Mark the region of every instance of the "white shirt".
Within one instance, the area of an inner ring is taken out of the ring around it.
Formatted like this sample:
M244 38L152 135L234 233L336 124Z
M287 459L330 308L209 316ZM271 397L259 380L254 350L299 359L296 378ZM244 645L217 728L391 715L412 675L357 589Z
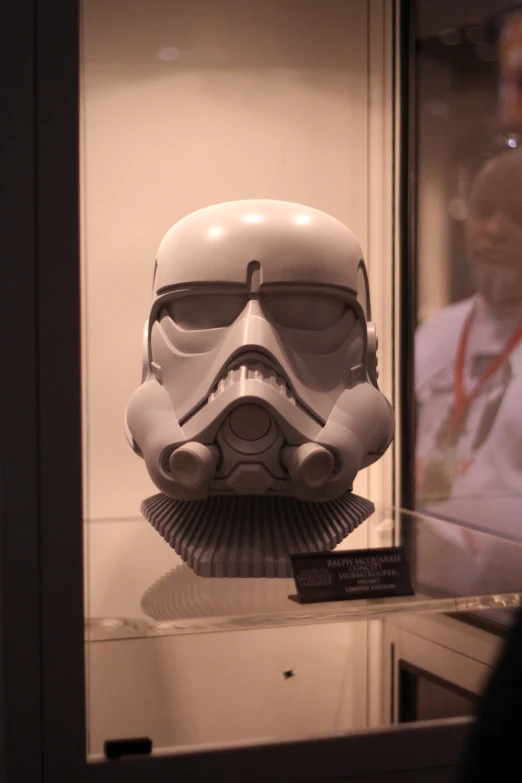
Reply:
M453 409L456 357L463 327L473 307L475 311L469 335L464 364L464 380L466 392L470 393L492 360L501 352L510 336L522 321L522 308L494 316L480 296L469 299L447 307L426 322L417 331L415 351L415 380L417 400L417 437L416 460L417 490L420 506L437 499L425 492L426 469L438 461L445 464L448 478L447 499L488 499L490 505L493 496L502 496L503 504L512 496L517 496L519 501L507 504L519 520L517 527L522 530L522 422L522 340L515 348L481 393L471 404L462 434L452 446L444 445L443 428ZM462 518L462 509L456 516Z

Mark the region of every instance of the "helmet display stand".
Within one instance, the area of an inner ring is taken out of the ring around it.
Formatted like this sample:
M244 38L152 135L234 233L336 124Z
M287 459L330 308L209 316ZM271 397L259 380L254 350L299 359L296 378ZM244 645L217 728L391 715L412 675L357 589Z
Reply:
M359 242L344 224L321 211L290 202L254 200L231 202L202 209L180 220L168 231L159 247L154 273L152 306L144 331L142 384L133 394L126 411L126 433L131 446L139 454L160 494L143 502L142 513L197 573L206 576L289 576L289 553L331 550L372 513L373 504L351 493L356 474L381 457L394 436L393 410L377 386L377 337L371 314L368 279Z
M145 500L140 507L144 516L198 576L209 577L292 577L290 554L329 551L335 547L375 510L371 502L348 491L335 500L320 502L308 502L286 497L262 496L214 496L198 501L184 501L173 499L161 493Z

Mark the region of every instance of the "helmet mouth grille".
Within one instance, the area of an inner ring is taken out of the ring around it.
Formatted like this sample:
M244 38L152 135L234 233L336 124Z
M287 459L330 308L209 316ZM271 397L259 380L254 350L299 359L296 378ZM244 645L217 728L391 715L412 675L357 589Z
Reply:
M250 380L258 380L268 384L279 393L295 405L296 401L295 395L284 378L273 366L269 366L269 360L265 360L259 361L254 358L250 359L244 357L232 363L219 380L212 390L208 398L208 403L212 402L220 396L228 387L240 382Z

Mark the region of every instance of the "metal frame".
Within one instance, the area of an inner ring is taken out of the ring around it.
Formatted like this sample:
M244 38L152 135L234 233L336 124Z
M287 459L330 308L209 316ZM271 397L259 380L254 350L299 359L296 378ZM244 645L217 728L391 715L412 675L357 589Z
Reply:
M448 720L416 723L406 728L399 726L384 731L380 730L325 739L309 739L297 742L254 746L171 756L160 756L89 765L87 779L100 783L137 783L146 779L152 783L161 783L174 773L181 780L201 781L210 778L240 783L247 780L253 783L314 783L331 780L354 783L361 779L371 782L374 776L382 783L390 783L396 780L423 783L427 780L433 783L452 780L462 752L462 747L470 728L470 720ZM426 778L426 769L431 771L430 777Z
M0 274L3 373L0 382L0 515L0 686L1 690L0 745L3 780L18 781L63 779L80 781L162 781L172 774L197 781L211 775L231 781L274 781L373 780L421 782L430 769L430 782L445 781L458 761L468 728L468 721L442 721L300 742L242 747L88 764L86 758L83 625L80 317L78 118L79 3L68 0L20 0L2 5L4 74L11 76L5 98L10 120L2 125L2 184L8 188L6 221L0 233L3 253ZM402 3L402 15L407 18L407 2Z
M417 114L418 94L416 81L418 40L429 32L426 28L426 19L431 0L408 0L409 11L402 18L403 60L401 82L403 94L408 95L408 100L403 105L403 119L405 130L401 139L401 159L407 162L401 171L400 221L402 242L401 265L402 285L400 295L401 303L400 344L401 354L399 383L402 397L400 428L400 492L399 505L404 508L415 510L415 493L413 481L416 446L416 407L414 365L414 352L415 334L418 318L417 286L418 270L417 214L418 162L418 119ZM477 15L487 15L490 22L521 7L521 2L507 3L505 8L495 8L495 0L460 0L456 2L444 0L439 10L444 18L447 29L464 25ZM500 637L506 637L508 627L505 622L500 622L481 612L466 612L455 615L457 622L466 623ZM415 569L416 548L413 531L404 525L401 532L402 540L410 554L410 561ZM456 525L465 523L454 520Z
M83 635L83 604L81 402L80 268L79 259L79 130L78 107L79 83L79 3L64 0L36 0L36 138L37 304L39 424L39 506L41 573L42 734L44 753L44 779L62 769L73 772L85 758L85 703Z
M380 349L379 388L396 408L396 388L394 366L394 351L397 334L394 309L397 257L394 235L395 156L395 134L397 107L395 102L396 56L394 43L396 30L395 3L388 0L368 0L367 29L368 46L367 73L369 91L367 149L367 209L368 221L366 243L368 273L380 283L372 288L372 319L377 325ZM376 503L389 507L395 505L395 469L398 438L382 458L365 471L367 482L366 492ZM367 546L383 544L383 530L371 525L367 525ZM393 533L390 529L388 541L391 545Z
M400 418L399 422L400 440L399 491L398 503L402 508L415 509L414 488L412 478L415 453L415 391L412 374L414 363L414 338L417 319L416 248L416 206L414 197L416 186L416 117L415 110L416 94L415 71L416 64L415 49L415 33L416 23L415 14L416 0L403 3L404 8L399 21L402 54L399 65L399 90L403 97L400 102L399 181L398 207L400 275L398 292L400 311L399 333L400 357L398 382L400 391ZM404 537L408 535L408 531L401 531Z
M480 696L431 673L430 671L411 664L401 657L397 662L398 685L397 683L398 697L399 723L405 723L416 720L416 709L419 678L438 686L452 694L457 695L469 701L475 706L480 702Z
M3 3L0 7L0 27L4 32L0 56L0 67L3 78L3 120L1 124L0 179L2 190L2 227L0 231L0 289L2 300L0 311L0 367L0 538L0 779L13 781L38 774L42 753L40 730L40 626L39 581L37 395L38 361L36 347L36 275L35 252L37 237L35 218L35 161L34 50L34 0L20 0L16 3Z
M448 616L434 615L398 615L384 621L383 643L385 667L383 687L384 707L395 724L401 719L401 699L399 670L401 661L424 672L450 686L474 694L480 694L484 683L490 676L502 645L498 637L464 624Z

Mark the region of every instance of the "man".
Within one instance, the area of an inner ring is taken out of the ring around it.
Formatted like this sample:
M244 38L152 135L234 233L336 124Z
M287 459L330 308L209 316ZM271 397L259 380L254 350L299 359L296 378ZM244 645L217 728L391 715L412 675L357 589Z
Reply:
M487 498L489 510L504 507L521 509L516 497L522 498L522 150L501 152L486 163L475 178L470 195L469 214L465 228L467 259L477 293L471 298L446 307L418 329L415 360L417 409L416 491L418 507L449 501L462 501L453 515L462 518L462 508L466 506L471 522L482 506L481 499Z

